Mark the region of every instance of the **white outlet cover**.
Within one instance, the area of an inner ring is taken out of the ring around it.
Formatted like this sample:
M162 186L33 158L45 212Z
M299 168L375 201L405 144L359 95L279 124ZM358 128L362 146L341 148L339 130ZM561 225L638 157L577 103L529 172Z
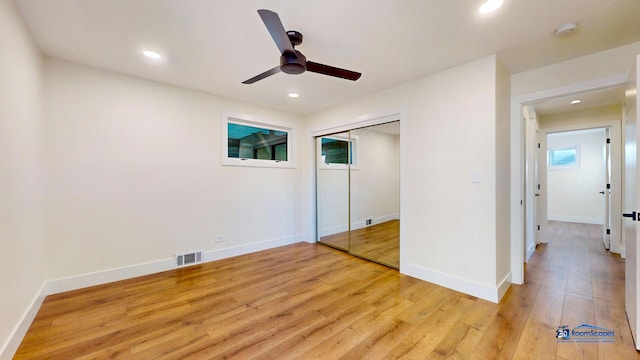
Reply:
M472 171L471 174L471 182L474 183L480 183L481 181L481 176L479 171Z

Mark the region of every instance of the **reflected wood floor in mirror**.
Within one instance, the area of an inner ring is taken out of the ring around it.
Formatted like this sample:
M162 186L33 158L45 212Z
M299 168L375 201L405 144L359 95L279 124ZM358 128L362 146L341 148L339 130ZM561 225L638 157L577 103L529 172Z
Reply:
M624 260L604 250L600 238L601 226L555 223L550 226L550 243L539 246L526 268L526 285L513 285L498 305L401 274L396 270L317 244L300 243L199 265L55 295L46 298L14 359L286 359L445 359L637 359L624 309ZM613 343L558 343L554 335L560 325L576 326L582 322L613 329L616 335Z
M369 226L359 229L351 231L351 253L395 268L399 268L399 242L400 220L392 220L385 222ZM321 243L347 251L349 247L349 232L343 232L323 237L320 240Z

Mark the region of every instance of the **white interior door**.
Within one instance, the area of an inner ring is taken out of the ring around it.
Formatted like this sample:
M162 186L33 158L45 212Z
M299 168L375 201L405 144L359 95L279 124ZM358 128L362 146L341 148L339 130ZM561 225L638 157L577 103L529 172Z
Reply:
M625 139L624 154L624 179L623 186L624 190L623 209L623 226L624 246L623 253L626 257L625 264L625 306L636 348L640 350L640 341L638 341L639 330L638 311L638 253L637 238L640 233L638 229L637 213L639 205L637 188L638 170L637 162L638 156L638 148L637 144L638 134L638 116L637 109L638 105L637 89L638 77L637 68L640 63L640 54L636 60L636 64L629 78L629 85L626 91L626 97L624 109L624 135Z
M534 192L534 223L536 227L534 231L535 244L539 244L547 241L543 235L546 228L546 211L543 211L545 204L543 200L542 182L542 161L546 161L546 157L543 152L542 141L538 124L536 124L535 134L537 143L535 152L534 169L534 183L535 187Z
M611 244L611 237L610 233L611 229L611 191L610 187L611 181L611 145L610 141L611 135L611 129L606 127L606 138L607 140L604 147L605 159L605 188L601 191L604 196L605 208L605 215L603 231L603 239L604 247L608 250L610 250Z

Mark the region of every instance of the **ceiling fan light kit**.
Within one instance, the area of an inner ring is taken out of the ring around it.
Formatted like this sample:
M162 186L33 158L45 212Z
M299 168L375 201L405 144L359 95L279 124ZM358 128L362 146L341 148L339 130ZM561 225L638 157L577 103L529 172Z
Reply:
M280 65L242 82L245 84L251 84L270 76L282 72L289 74L300 74L308 71L354 81L360 78L361 73L309 61L307 61L305 56L299 51L294 48L301 44L304 36L298 31L285 31L278 14L272 11L261 9L258 13L281 53L280 61Z

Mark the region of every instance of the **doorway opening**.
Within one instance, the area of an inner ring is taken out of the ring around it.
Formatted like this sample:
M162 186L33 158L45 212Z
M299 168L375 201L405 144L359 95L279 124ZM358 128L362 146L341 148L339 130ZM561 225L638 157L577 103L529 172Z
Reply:
M545 213L548 221L588 224L600 229L603 247L609 251L611 247L611 217L610 213L611 205L611 127L599 127L588 129L546 133L546 159L540 159L546 174L542 181L546 190L546 200Z
M616 77L531 94L512 98L511 133L513 154L519 155L512 157L512 199L520 199L521 210L512 212L511 224L512 238L512 284L524 284L524 265L539 243L545 243L548 237L545 231L546 214L539 216L541 223L533 219L536 208L532 205L537 201L544 204L546 188L541 186L539 199L534 200L538 184L533 178L535 164L539 165L537 161L533 160L539 146L546 146L546 135L536 139L533 131L538 127L541 134L565 131L609 127L612 139L619 139L611 145L611 183L610 218L615 220L610 225L610 243L611 252L621 252L620 216L621 202L621 138L621 104L624 100L624 87L627 82L626 78ZM557 119L559 113L565 113L565 119L560 121L549 121L543 126L538 126L538 118L548 118ZM569 103L577 98L582 98L583 102L577 106L573 106ZM536 158L546 162L546 150ZM532 108L533 116L525 117L527 108ZM589 109L594 112L594 116L584 116ZM539 171L546 171L545 167L540 167ZM539 235L537 225L541 225ZM612 114L611 108L617 108ZM542 205L542 209L546 210L546 205Z
M525 165L537 176L534 182L530 175L526 180L528 189L536 194L527 209L533 208L535 223L529 224L528 228L535 227L534 236L527 239L527 259L531 255L529 246L548 242L548 221L561 221L597 225L601 226L602 242L604 247L614 253L621 253L621 225L622 165L622 109L624 98L624 87L614 87L609 89L572 95L552 100L557 104L567 104L564 106L539 103L528 106L529 112L535 114L527 120L535 123L535 130L528 124L527 131L535 131L537 144L528 146L535 149L533 163ZM571 105L571 99L577 98L588 99L583 101L583 106L576 108Z

